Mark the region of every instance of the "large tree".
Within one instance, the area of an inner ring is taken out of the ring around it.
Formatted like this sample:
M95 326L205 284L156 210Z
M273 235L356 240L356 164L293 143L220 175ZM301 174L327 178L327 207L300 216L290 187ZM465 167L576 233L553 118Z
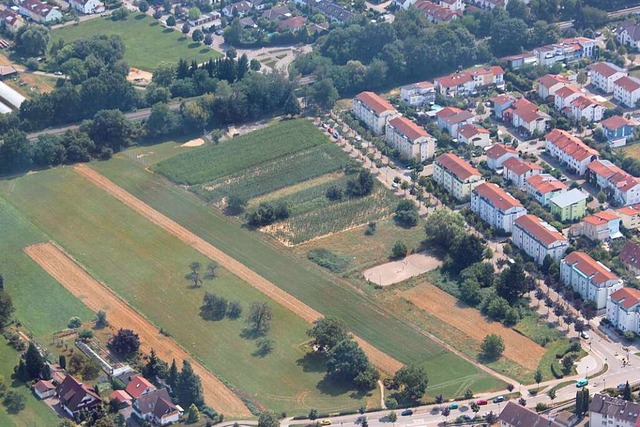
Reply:
M119 329L119 331L110 339L109 344L112 349L117 353L123 356L127 356L131 355L135 353L139 350L140 344L140 340L138 335L133 330L127 329Z
M403 199L397 204L395 211L395 218L396 222L404 227L413 227L417 225L419 218L419 213L417 208L414 202L408 199Z
M444 249L448 249L454 246L456 241L464 235L465 231L465 227L464 218L459 214L455 212L449 212L443 209L440 209L428 216L425 227L427 238L434 244Z
M327 371L328 375L340 380L351 382L357 387L365 389L369 389L375 387L375 383L379 377L379 373L372 366L368 358L364 352L354 340L344 340L337 345L330 353L327 363Z
M496 334L490 334L485 337L481 345L481 351L483 356L488 359L493 360L497 359L501 356L503 352L505 347L503 338Z
M317 347L319 351L329 352L341 342L351 338L344 323L339 319L332 317L327 317L315 321L312 327L307 332L308 337L314 338L313 345Z
M15 38L15 44L16 50L27 56L35 57L36 56L42 55L46 52L50 37L49 29L42 25L25 25L27 26L20 27L16 33Z
M514 303L528 291L528 281L522 264L518 262L507 266L499 275L496 282L496 290L499 296L503 297L510 303Z
M505 19L494 22L491 31L490 47L495 55L499 57L520 52L527 43L527 39L528 29L526 23L520 19L516 18Z
M200 408L204 405L204 400L201 381L199 376L195 374L189 361L184 360L182 370L178 378L176 386L176 393L179 403L183 407L188 408L192 404L194 404Z
M30 342L24 357L25 357L26 371L29 377L33 379L37 379L41 377L43 373L45 366L45 361L40 352L33 342Z
M13 305L12 300L8 293L0 290L0 329L1 329L8 324L15 309Z
M121 111L115 110L104 110L97 112L88 128L88 134L96 143L109 147L116 151L123 147L129 146L132 142L135 135L134 125L127 119Z
M251 305L250 312L246 320L247 325L258 335L264 335L269 331L270 327L270 322L272 318L272 310L270 306L266 303L260 303L256 302Z
M271 412L262 412L259 417L258 422L258 427L279 427L280 423L278 417L275 413Z
M403 367L398 371L396 373L394 377L394 383L403 389L403 392L408 399L420 399L426 391L428 383L428 377L426 372L423 367L412 364Z

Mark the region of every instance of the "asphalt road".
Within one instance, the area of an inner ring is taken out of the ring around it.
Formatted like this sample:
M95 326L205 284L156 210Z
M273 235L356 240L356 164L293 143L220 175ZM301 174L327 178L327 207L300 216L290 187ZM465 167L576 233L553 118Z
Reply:
M612 18L618 17L627 14L636 13L640 13L640 6L636 6L628 8L610 12L608 14L609 17ZM565 29L573 27L573 20L560 22L556 24L559 29Z

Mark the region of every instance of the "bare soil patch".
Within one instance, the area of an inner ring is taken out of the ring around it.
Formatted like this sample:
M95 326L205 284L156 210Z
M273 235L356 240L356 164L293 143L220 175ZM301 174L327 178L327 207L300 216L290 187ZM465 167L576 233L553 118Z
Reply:
M140 335L142 350L148 354L153 347L161 359L169 361L175 358L178 361L185 359L190 360L195 372L201 377L203 389L206 401L220 412L239 417L250 417L251 413L242 401L223 383L214 375L193 358L172 339L160 334L158 329L114 293L105 285L99 282L57 246L52 243L42 243L25 248L26 253L55 279L93 311L103 310L107 311L110 323L117 328L130 328Z
M127 80L137 85L144 86L148 85L152 80L152 73L142 70L135 68L131 68L129 73L127 76Z
M411 302L417 307L426 311L461 331L472 339L481 342L487 334L497 334L503 338L505 345L504 356L530 370L535 370L540 360L545 353L545 349L531 340L498 322L490 322L482 316L477 309L462 305L452 296L431 284L421 284L402 293L403 298Z
M181 145L181 147L196 147L204 145L205 142L204 139L200 138L195 138L197 139L193 139Z
M403 259L382 264L363 271L364 279L382 286L388 286L408 279L432 270L439 266L443 263L438 259L425 253L416 253L408 256Z
M281 289L252 270L169 218L148 205L123 189L87 165L77 165L73 168L79 174L166 231L172 234L207 257L218 262L222 266L264 294L310 323L323 317L323 315ZM400 362L356 336L355 339L367 354L374 365L385 372L393 374L403 366Z

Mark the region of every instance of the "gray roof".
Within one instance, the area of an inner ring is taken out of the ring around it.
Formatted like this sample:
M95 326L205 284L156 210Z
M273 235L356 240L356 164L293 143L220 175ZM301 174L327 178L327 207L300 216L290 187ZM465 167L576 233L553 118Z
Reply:
M569 206L582 200L586 200L588 196L578 189L572 189L565 193L553 197L550 201L557 205L558 207L563 208Z
M625 22L620 26L618 30L618 34L622 31L626 31L629 35L630 38L635 41L640 41L640 25L636 24L633 22Z
M499 416L499 420L504 423L511 426L526 427L555 427L561 425L527 408L510 401L501 412Z
M595 394L589 407L589 411L609 416L624 422L634 424L638 421L640 413L640 404L630 402L620 399L599 394Z

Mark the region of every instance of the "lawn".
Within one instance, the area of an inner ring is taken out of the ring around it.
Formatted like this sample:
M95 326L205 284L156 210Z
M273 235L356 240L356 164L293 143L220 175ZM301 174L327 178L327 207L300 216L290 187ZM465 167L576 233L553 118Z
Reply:
M133 211L68 168L59 168L19 178L8 185L0 185L0 193L68 252L95 277L104 282L158 327L171 334L175 340L223 380L238 390L248 399L278 412L285 411L293 415L307 414L311 407L324 411L355 409L367 403L372 407L380 402L377 390L369 396L362 396L349 389L324 380L324 373L321 365L306 358L307 324L291 312L276 304L271 304L274 314L270 335L276 344L273 352L265 357L255 356L256 340L243 336L244 322L239 320L204 321L198 315L204 292L213 292L231 301L240 301L246 313L253 301L269 301L267 297L221 268L216 279L204 282L203 288L192 289L185 276L192 261L208 262L199 253ZM70 297L74 305L79 303Z
M160 61L176 62L181 58L191 61L205 62L210 58L217 58L221 54L201 44L193 42L182 34L178 29L169 29L162 26L158 21L147 15L131 13L125 20L115 21L107 17L93 19L56 29L51 32L51 42L62 39L67 42L96 35L118 35L122 38L125 48L125 60L130 66L152 71Z
M426 367L430 377L430 386L448 395L458 394L460 381L468 382L470 387L477 391L501 388L504 384L446 350L421 333L418 329L398 318L391 312L377 305L367 296L355 291L349 284L324 271L304 258L296 255L263 233L257 233L242 227L240 223L209 207L193 194L169 183L160 176L149 173L123 156L119 156L107 162L95 163L93 167L144 201L263 276L302 301L326 315L336 316L344 320L356 334L404 363L417 363Z
M629 145L619 149L621 151L626 155L632 157L636 159L640 159L640 144L636 143L636 144Z

